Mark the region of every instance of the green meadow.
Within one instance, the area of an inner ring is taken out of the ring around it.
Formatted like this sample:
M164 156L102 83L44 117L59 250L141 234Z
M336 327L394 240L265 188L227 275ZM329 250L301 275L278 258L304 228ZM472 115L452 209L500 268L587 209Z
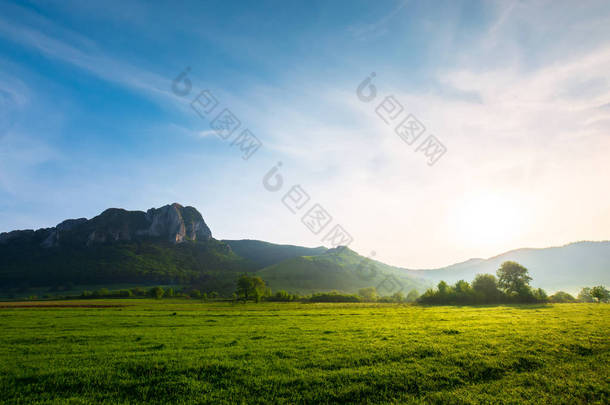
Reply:
M127 403L237 404L242 403L338 403L539 404L606 404L610 402L610 304L571 304L480 307L433 307L394 304L228 303L202 303L186 300L111 299L101 300L25 302L0 303L0 403L11 404L64 403L70 404Z

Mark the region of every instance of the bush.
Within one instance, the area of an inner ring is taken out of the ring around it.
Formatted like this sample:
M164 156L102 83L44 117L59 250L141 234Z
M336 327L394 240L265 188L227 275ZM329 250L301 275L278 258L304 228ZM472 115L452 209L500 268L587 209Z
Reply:
M566 292L562 291L559 291L549 297L549 301L553 303L567 303L574 302L577 300L573 296Z
M149 296L150 296L156 299L160 299L162 298L164 294L164 290L161 287L157 286L158 287L154 287L149 290Z
M132 297L133 295L132 291L128 289L124 289L117 291L117 296L124 298Z
M280 290L273 295L267 298L267 301L280 302L289 302L294 300L295 296L283 290Z
M93 291L93 292L92 296L95 298L99 298L106 297L110 295L110 291L106 288L101 288L101 289Z
M367 288L363 288L358 291L358 296L363 297L361 298L365 301L373 302L377 300L378 299L378 295L375 287L365 287Z
M134 296L145 296L147 292L146 291L146 290L140 287L136 287L131 290Z
M359 297L355 295L343 294L336 291L333 291L328 293L321 293L313 294L309 299L310 302L359 302L361 301Z

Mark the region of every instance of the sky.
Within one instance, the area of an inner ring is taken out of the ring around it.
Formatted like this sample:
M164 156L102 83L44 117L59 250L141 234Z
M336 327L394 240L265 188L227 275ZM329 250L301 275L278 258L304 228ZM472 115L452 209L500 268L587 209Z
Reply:
M0 232L54 226L66 218L93 217L111 206L140 211L174 202L197 207L217 239L255 239L308 246L333 245L332 232L341 231L353 250L387 263L414 269L439 267L473 258L487 258L515 248L556 246L580 240L609 240L610 232L610 4L606 1L377 1L144 2L132 1L82 2L70 1L0 2ZM229 111L239 125L233 132L218 130ZM414 121L425 131L401 132L398 128ZM322 212L317 223L310 215Z

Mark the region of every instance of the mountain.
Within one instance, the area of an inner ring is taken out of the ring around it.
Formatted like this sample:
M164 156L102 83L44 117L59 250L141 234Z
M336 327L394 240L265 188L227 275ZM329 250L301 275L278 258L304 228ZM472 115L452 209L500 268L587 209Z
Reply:
M255 269L244 259L233 253L229 246L212 238L212 233L199 212L194 208L174 203L157 209L151 208L147 212L110 208L90 220L84 218L67 220L52 228L8 232L0 234L0 286L47 286L67 283L84 284L139 283L207 283L215 286L226 284L229 277L232 283L236 273Z
M610 241L592 242L585 241L574 243L559 247L543 248L538 249L526 248L510 251L488 259L474 259L442 268L429 270L408 270L409 274L431 280L435 282L442 280L452 283L461 279L469 281L473 279L476 274L483 273L495 274L500 265L506 261L515 261L528 268L530 274L533 279L532 285L546 289L550 291L564 290L576 292L582 287L602 284L610 285Z
M252 262L255 267L260 269L286 260L300 256L316 256L322 254L328 250L324 247L309 248L299 246L275 244L257 240L221 240L225 243L230 246L233 251L240 256Z
M323 247L309 248L291 245L282 245L256 240L216 240L200 213L194 208L175 203L143 211L130 211L112 207L93 218L68 219L51 228L0 233L0 289L55 286L70 284L94 284L106 286L125 283L146 284L188 284L206 291L233 292L238 274L256 271L275 291L280 289L302 293L335 290L352 293L363 287L376 287L383 296L399 291L406 292L414 288L420 292L441 280L452 282L462 279L471 281L477 273L494 273L505 260L517 261L529 269L533 285L552 291L562 289L573 292L584 286L610 283L610 242L580 242L560 247L541 249L518 249L487 259L474 259L442 268L429 270L408 270L365 258L345 247L330 249Z
M320 255L295 257L270 266L256 272L274 290L284 289L290 292L309 293L319 291L337 290L349 293L356 293L360 288L369 287L376 287L380 295L389 295L401 291L406 295L411 289L416 289L421 293L427 288L431 286L430 282L409 274L405 270L363 257L348 248L339 247L334 249L329 249Z

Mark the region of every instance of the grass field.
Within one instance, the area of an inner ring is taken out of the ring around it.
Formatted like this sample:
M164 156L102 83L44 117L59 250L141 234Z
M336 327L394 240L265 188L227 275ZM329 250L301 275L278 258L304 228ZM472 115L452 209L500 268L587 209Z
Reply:
M197 303L184 300L89 300L85 301L0 303L0 402L8 404L57 403L429 403L457 404L472 403L595 403L610 403L610 305L595 304L483 307L426 307L391 304L264 304Z

